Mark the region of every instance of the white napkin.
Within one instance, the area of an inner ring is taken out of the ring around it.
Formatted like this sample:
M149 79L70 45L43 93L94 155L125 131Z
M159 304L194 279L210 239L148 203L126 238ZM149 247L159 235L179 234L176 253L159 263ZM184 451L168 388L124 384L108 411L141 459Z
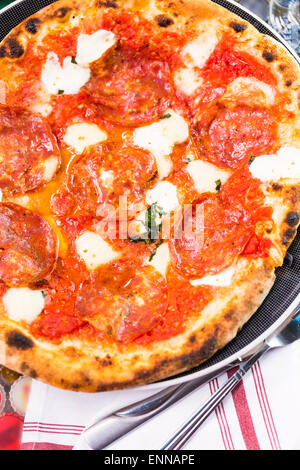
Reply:
M186 450L222 450L227 449L244 450L300 449L300 340L290 346L269 352L250 370L237 390L228 396L219 407L207 420L186 446ZM98 417L102 417L119 408L147 397L159 390L134 389L122 391L87 394L64 391L33 381L27 412L25 418L21 449L62 449L88 449L80 434L85 427ZM182 425L212 393L228 379L229 373L225 373L195 391L190 395L107 448L111 450L159 450L166 441L173 435L175 430Z

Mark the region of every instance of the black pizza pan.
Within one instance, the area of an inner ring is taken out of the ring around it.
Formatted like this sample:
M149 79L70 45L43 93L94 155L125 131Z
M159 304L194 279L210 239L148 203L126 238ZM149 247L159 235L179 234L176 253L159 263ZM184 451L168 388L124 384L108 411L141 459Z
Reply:
M154 388L158 386L176 384L203 377L203 379L211 377L246 358L256 348L270 335L279 329L290 317L295 315L300 299L300 236L299 232L288 252L284 265L276 270L276 281L270 293L262 304L236 337L226 346L206 362L191 370L155 384L151 384L139 388ZM0 11L0 41L4 38L10 31L28 17L54 2L50 0L17 0ZM220 5L239 16L250 23L260 32L271 37L283 45L300 66L300 59L286 41L274 30L270 26L248 10L232 0L208 0Z

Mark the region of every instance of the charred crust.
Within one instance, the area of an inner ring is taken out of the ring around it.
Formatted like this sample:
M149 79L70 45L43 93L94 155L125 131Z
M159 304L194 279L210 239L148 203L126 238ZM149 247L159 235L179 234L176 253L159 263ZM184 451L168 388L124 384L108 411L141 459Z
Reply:
M21 372L25 375L29 376L35 379L39 376L38 375L37 372L33 369L31 369L29 365L25 362L23 362L20 367Z
M79 385L76 381L75 383L72 383L71 386L73 390L78 390L80 387L80 383Z
M0 58L8 57L9 58L16 59L21 57L24 53L25 52L23 47L18 41L16 38L8 38L5 43L5 44L0 47Z
M288 228L290 229L285 230L282 236L282 244L285 246L289 245L290 242L294 237L296 233L296 229Z
M39 28L41 24L41 20L37 18L30 18L25 24L25 29L31 34L35 34L37 33Z
M195 334L194 334L190 336L189 341L189 342L193 344L196 340L197 339Z
M289 87L292 85L293 81L289 79L290 80L286 80L285 84L288 88Z
M299 214L297 212L293 211L287 214L285 221L290 227L294 227L297 226L300 220Z
M109 358L105 358L107 359L103 359L101 362L101 366L103 367L107 367L112 365L113 363L111 359Z
M273 182L272 187L274 191L279 191L283 189L283 188L280 184L276 183L274 183Z
M275 53L272 51L266 49L264 50L262 55L265 60L270 63L274 61L277 58Z
M63 7L55 11L54 16L60 18L64 18L66 16L70 9L67 7Z
M100 0L97 2L97 6L100 8L103 7L112 8L116 9L119 8L117 4L114 0Z
M248 26L244 23L240 23L235 21L233 21L228 25L232 28L233 28L236 33L239 33L244 31L247 27Z
M157 23L160 27L164 27L164 28L169 26L173 24L174 22L174 20L166 15L162 14L156 16L155 19Z
M4 45L0 47L0 58L2 58L6 57L6 49Z
M15 331L11 331L7 334L6 339L7 344L9 347L13 347L19 350L23 351L34 348L34 344L32 340L24 335L24 334L16 330Z

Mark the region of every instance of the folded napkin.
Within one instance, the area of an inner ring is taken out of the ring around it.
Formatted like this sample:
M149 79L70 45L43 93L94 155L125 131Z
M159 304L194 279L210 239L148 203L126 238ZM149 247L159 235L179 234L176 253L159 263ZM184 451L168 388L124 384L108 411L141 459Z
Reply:
M300 340L284 348L268 352L248 373L237 389L225 399L215 412L214 411L186 446L187 450L281 450L300 449ZM74 449L89 450L81 435L84 428L95 420L131 403L141 400L159 391L162 387L130 390L89 394L64 391L33 381L24 425L21 450L69 450ZM230 371L212 380L179 402L107 448L111 450L159 450L177 428L181 426L214 391L223 384L234 371Z

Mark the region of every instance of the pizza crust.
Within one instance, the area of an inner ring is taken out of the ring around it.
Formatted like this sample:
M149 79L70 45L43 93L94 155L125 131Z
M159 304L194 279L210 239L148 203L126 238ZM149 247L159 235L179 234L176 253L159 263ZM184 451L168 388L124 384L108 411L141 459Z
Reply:
M247 279L236 283L234 289L220 289L217 301L211 303L203 311L197 323L188 325L184 333L168 340L159 342L142 347L134 344L120 346L88 344L70 340L58 345L36 340L27 330L1 316L0 323L0 362L17 371L58 387L86 392L96 392L130 387L153 382L190 369L203 362L234 338L244 324L256 310L269 292L275 279L274 268L262 262L258 264L250 263L244 267Z
M300 211L300 185L293 182L284 185L275 183L265 187L266 196L277 211L277 228L269 235L278 248L273 260L242 261L233 287L215 289L215 300L206 306L197 320L188 321L185 332L170 339L141 346L134 343L129 345L86 342L71 337L56 343L37 339L30 335L25 325L8 320L0 305L0 362L17 371L57 387L81 392L95 392L125 388L157 381L188 370L205 361L232 340L261 304L271 289L275 280L275 267L281 265L289 246L296 235ZM31 42L39 41L47 28L64 28L74 18L90 6L94 9L128 7L139 11L145 18L153 20L161 27L170 30L189 28L201 31L204 25L211 24L223 31L231 31L240 38L241 48L252 53L261 63L266 64L277 76L280 90L286 93L287 104L295 116L288 122L281 123L281 142L300 147L300 115L298 105L300 77L298 65L283 47L267 37L260 34L253 26L214 3L206 0L155 0L80 0L60 0L42 10L13 30L0 45L0 70L6 70L12 77L17 76L26 57L26 47Z

